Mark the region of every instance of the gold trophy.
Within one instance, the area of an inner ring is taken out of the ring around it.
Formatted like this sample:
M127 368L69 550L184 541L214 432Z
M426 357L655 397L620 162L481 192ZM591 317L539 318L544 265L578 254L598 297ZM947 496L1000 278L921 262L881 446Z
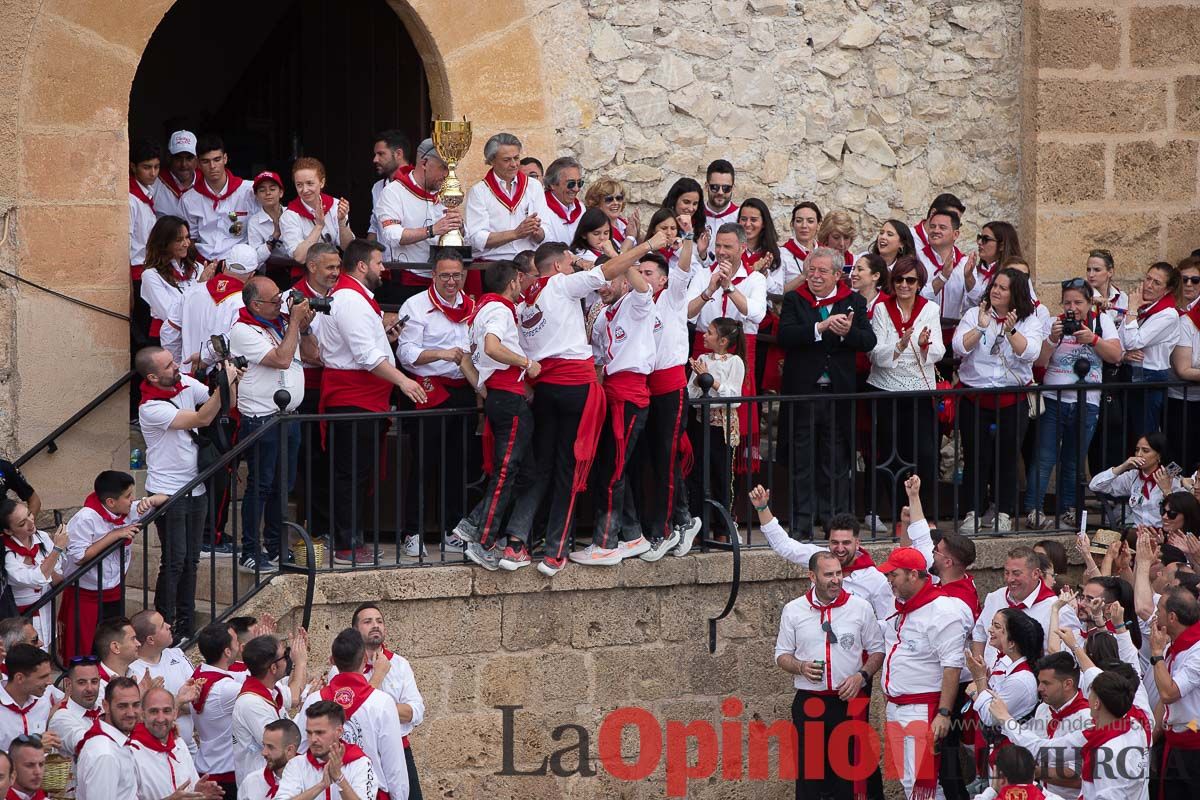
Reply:
M461 184L454 171L457 163L469 150L472 138L471 123L464 118L463 121L433 120L432 140L438 155L447 164L448 173L438 194L439 200L448 211L462 206L464 195ZM439 246L460 247L465 244L460 230L454 229L441 235L438 240Z

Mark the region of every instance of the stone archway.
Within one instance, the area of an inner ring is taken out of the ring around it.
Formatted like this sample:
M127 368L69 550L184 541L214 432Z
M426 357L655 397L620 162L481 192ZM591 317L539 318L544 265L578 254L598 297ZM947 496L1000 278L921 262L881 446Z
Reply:
M123 313L128 305L127 205L125 187L129 90L145 45L171 4L170 0L124 0L118 13L104 0L52 0L36 5L4 0L0 12L6 23L0 36L0 227L9 234L0 250L0 266L23 277ZM465 0L388 0L409 31L426 66L434 114L444 116L469 115L481 139L462 170L468 179L479 177L483 137L504 127L548 153L554 145L541 66L527 57L540 51L524 0L495 0L483 5ZM0 408L0 440L17 454L46 434L125 371L128 332L122 321L77 308L35 289L19 286L0 297L0 319L9 326L0 339ZM126 404L122 396L98 410L61 442L63 453L39 458L27 470L49 508L77 505L99 470L121 466L129 456L124 424Z

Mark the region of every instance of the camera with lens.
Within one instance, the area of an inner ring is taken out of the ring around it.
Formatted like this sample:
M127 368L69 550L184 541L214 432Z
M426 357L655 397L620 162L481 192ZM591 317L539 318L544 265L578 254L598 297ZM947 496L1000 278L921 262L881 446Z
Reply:
M1084 327L1082 322L1077 319L1073 311L1066 311L1062 323L1062 332L1064 336L1073 336L1077 333Z
M217 361L230 363L237 368L243 370L247 369L249 365L248 359L243 356L232 355L229 350L229 345L226 337L222 335L214 335L210 337L210 343L213 351L216 357Z
M292 289L289 294L290 303L294 304L308 300L309 305L314 312L327 314L331 314L331 306L332 300L328 297L308 297L298 290Z

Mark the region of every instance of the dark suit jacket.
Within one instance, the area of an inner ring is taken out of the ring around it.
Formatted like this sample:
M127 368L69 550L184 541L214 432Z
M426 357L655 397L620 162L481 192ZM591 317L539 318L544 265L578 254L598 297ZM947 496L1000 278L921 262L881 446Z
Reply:
M828 372L834 392L843 393L856 391L856 352L870 352L877 342L868 319L865 300L854 292L830 305L830 315L854 311L852 328L844 338L827 329L818 342L813 328L822 319L818 310L806 297L793 290L784 298L779 325L779 344L786 350L780 394L810 394L818 391L817 383L823 373Z

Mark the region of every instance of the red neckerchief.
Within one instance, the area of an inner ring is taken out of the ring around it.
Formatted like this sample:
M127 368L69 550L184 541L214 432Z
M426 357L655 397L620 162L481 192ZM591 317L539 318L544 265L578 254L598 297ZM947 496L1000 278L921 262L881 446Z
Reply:
M3 538L4 547L8 550L15 553L25 559L27 559L29 564L35 563L36 556L42 551L36 539L31 540L31 545L27 547L22 546L14 537L6 534Z
M575 223L579 218L582 212L582 204L576 199L572 210L569 212L548 188L545 192L546 203L551 212L561 219L565 223L570 224Z
M14 703L0 703L0 707L2 707L21 717L24 733L29 733L29 728L27 719L27 715L35 706L40 698L32 697L29 700L28 705L23 708Z
M1035 784L1027 784L1005 785L999 792L996 800L1045 800L1045 796L1041 789Z
M917 295L914 299L911 315L906 324L902 319L897 297L886 297L884 304L889 317L898 336L903 336L905 331L912 328L914 322L928 301L923 296Z
M338 672L320 692L321 698L335 702L344 709L346 719L350 719L366 700L374 690L362 673L342 673Z
M5 800L23 800L20 795L18 795L15 787L11 787L6 794ZM28 797L28 800L46 800L47 796L44 790L40 789Z
M342 765L347 765L360 758L364 757L364 753L361 748L357 745L345 743L345 747L342 760ZM317 760L311 749L306 751L306 757L310 765L319 772L323 771L326 762Z
M489 169L484 178L485 183L499 202L511 213L515 212L520 201L524 195L528 182L528 176L521 172L517 172L515 178L514 194L510 197L503 188L493 169Z
M886 302L889 298L889 296L882 292L878 292L873 300L867 304L867 316L868 320L872 320L876 307Z
M218 274L209 279L205 286L214 304L219 304L235 294L240 294L244 287L244 283L242 279L227 274Z
M101 737L107 738L115 742L101 727L101 719L98 717L93 720L93 724L85 733L77 745L75 751L75 757L78 758L87 742L92 738Z
M195 669L192 677L195 679L204 679L204 683L201 685L198 696L192 703L193 707L197 713L203 713L204 708L209 694L215 684L224 679L231 677L223 672L207 671L204 669L206 665L202 664Z
M784 246L784 248L794 255L801 264L806 261L810 253L806 249L793 239L790 239Z
M192 188L200 194L212 200L212 206L213 210L217 209L220 201L226 199L234 193L242 184L244 180L228 172L226 174L227 180L226 187L222 194L218 195L213 192L208 186L205 178L199 176L194 182Z
M248 672L248 669L244 662L239 660L234 662L228 667L228 671L232 673Z
M981 262L976 264L976 270L986 283L990 281L995 273L998 265L998 262L988 265L984 264Z
M140 183L133 176L129 176L129 193L149 207L151 211L154 211L154 204L152 198L148 196Z
M316 298L325 297L325 295L318 293L308 282L306 278L295 283L292 288L301 292L306 298Z
M728 308L730 292L723 292L722 297L722 316L728 317ZM747 279L749 275L743 275L730 280L730 289L739 285Z
M848 602L849 594L843 589L833 601L827 605L823 605L816 602L813 589L811 589L804 595L812 609L817 611L822 629L831 630L832 614L833 609L844 605ZM831 643L826 636L825 647L825 663L824 678L829 690L833 690L832 677ZM826 628L827 623L830 627Z
M854 560L848 565L842 567L844 577L848 576L859 570L870 567L875 567L876 565L871 556L864 550L860 548L857 552Z
M1054 599L1056 595L1054 591L1043 583L1039 583L1038 593L1030 605L1026 606L1023 600L1019 602L1013 602L1006 591L1005 598L1009 608L1018 608L1026 610L1039 603L1047 599Z
M97 665L99 675L102 680L106 682L110 682L119 676L107 669L101 660Z
M731 201L729 202L724 211L719 212L711 210L707 204L704 205L705 217L717 219L723 218L732 213L736 213L739 209L739 206Z
M283 699L282 692L277 688L270 689L266 686L258 679L252 676L248 676L245 680L239 693L239 697L246 694L254 695L263 699L275 708L278 713L283 707Z
M240 308L237 321L253 327L257 327L274 332L277 335L282 339L285 334L284 318L282 316L273 322L262 319L252 314L246 307Z
M1053 738L1061 723L1064 719L1081 711L1089 710L1089 703L1079 690L1072 699L1059 710L1050 709L1051 719L1047 725L1046 732L1047 738Z
M902 601L898 597L895 601L895 606L899 615L906 616L944 595L940 587L936 586L931 580L927 579L919 591L907 601Z
M553 275L540 277L528 288L522 297L523 302L527 305L533 305L538 297Z
M487 293L480 297L472 313L467 321L472 324L475 318L483 309L487 305L493 303L500 303L509 310L513 317L514 323L517 323L517 317L515 304L507 298L501 295L493 293Z
M331 297L338 291L344 289L348 289L361 295L368 303L374 312L382 317L382 310L378 303L373 297L368 294L366 289L360 281L343 272L339 276L337 281L332 288L330 292Z
M103 521L111 525L122 526L126 524L126 515L117 516L113 515L100 501L97 494L94 492L87 496L84 502L84 507L90 509L99 515Z
M1093 782L1095 778L1095 769L1096 753L1099 747L1131 730L1133 721L1130 716L1126 716L1102 726L1094 727L1082 731L1085 742L1082 748L1082 755L1080 776L1084 782Z
M677 254L677 249L670 247L659 248L657 252L670 262Z
M473 313L475 306L475 301L465 293L459 293L462 301L458 307L454 307L447 304L441 299L435 288L431 285L427 291L431 303L436 311L440 311L444 315L453 323L461 323L467 320Z
M1200 330L1200 303L1196 304L1183 315L1190 319L1198 330Z
M175 260L171 260L171 267L176 278L177 282L182 283L191 279L196 273L196 268L195 266L185 271Z
M605 306L604 311L606 319L610 322L613 320L618 312L619 308L625 299L626 295L624 295L614 303Z
M185 387L181 381L169 387L163 387L156 384L152 384L147 380L143 379L140 387L141 397L140 404L144 404L151 401L162 400L169 401L183 392Z
M188 189L181 186L173 174L168 170L165 172L160 172L159 179L178 200ZM197 182L197 176L193 172L193 181L192 186L194 187Z
M940 587L946 596L962 600L972 611L973 617L977 619L981 611L978 593L974 583L973 578L970 574L964 574L964 577L954 581L941 583Z
M810 305L816 309L833 304L850 296L852 291L846 286L844 282L839 280L836 285L834 293L826 298L819 300L814 296L806 283L801 284L795 291Z
M827 616L831 616L828 612L835 608L840 607L846 604L850 596L845 590L841 590L836 599L827 605L819 604L815 599L813 590L811 589L804 595L812 608L820 612L822 621L824 621Z
M313 213L301 199L297 197L287 204L286 208L317 225L317 220ZM322 208L322 220L332 207L334 202L334 198L322 192L320 196Z
M263 775L268 788L267 795L268 798L275 798L279 788L278 780L270 766L268 764L264 769Z
M614 242L619 245L623 243L626 237L626 231L628 227L628 223L624 218L618 217L615 221L622 223L622 228L619 229L617 225L615 224L610 225L610 235Z
M928 245L928 237L924 228L925 220L921 220L912 230L913 234L919 240L923 246Z
M419 186L412 180L411 175L414 167L410 165L398 168L393 176L393 180L397 181L415 196L422 200L429 202L437 202L437 197L436 193L432 193Z
M945 266L930 244L926 241L922 249L927 258L934 267L935 271L939 271ZM956 245L951 252L956 266L963 256L963 255Z
M1169 668L1177 655L1189 649L1200 642L1200 622L1190 626L1180 633L1168 646L1164 653L1166 662Z
M174 754L176 739L174 727L171 728L166 742L163 742L153 735L143 723L138 723L131 734L130 739L149 750L167 755L169 759L178 762L178 758Z
M1139 468L1138 472L1138 476L1141 480L1141 492L1144 498L1149 499L1153 489L1156 484L1153 472L1148 475L1144 474Z
M752 272L755 264L765 256L765 251L760 251L753 253L748 251L744 251L741 256L741 262L743 267L747 273Z
M1175 308L1174 299L1172 295L1168 293L1154 303L1149 303L1139 306L1137 313L1137 319L1139 324L1162 311Z
M390 661L394 655L394 654L381 644L380 653L377 657L382 656L385 660ZM369 663L364 660L363 673L365 675L369 675L373 670L373 664ZM514 310L514 320L515 318L515 308Z

